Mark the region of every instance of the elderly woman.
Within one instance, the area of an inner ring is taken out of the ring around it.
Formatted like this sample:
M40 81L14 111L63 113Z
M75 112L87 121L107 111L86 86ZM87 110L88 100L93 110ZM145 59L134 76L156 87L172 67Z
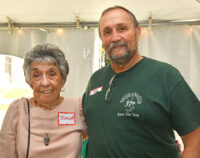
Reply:
M74 99L63 97L60 94L61 90L65 83L69 70L68 64L62 51L56 46L49 44L42 44L35 47L26 54L23 67L26 81L33 90L33 97L28 99L24 98L18 99L11 103L5 117L0 134L0 158L23 158L27 157L34 158L81 158L82 140L82 133L86 131L86 128L81 107L81 98Z

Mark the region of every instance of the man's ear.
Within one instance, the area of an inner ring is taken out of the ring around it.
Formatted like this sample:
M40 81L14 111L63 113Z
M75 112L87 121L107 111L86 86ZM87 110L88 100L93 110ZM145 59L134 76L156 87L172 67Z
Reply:
M139 40L141 36L141 26L139 25L137 29L137 40Z

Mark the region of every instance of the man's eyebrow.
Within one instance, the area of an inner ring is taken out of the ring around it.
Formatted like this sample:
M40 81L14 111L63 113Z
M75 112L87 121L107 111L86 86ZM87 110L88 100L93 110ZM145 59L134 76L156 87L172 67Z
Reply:
M120 23L116 24L116 26L127 26L127 24L125 23ZM105 26L103 29L112 28L109 26Z

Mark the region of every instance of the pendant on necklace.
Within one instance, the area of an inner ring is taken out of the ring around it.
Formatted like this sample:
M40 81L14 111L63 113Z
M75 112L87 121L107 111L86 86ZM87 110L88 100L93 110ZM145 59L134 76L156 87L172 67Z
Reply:
M47 147L49 145L50 141L50 136L49 138L48 133L44 134L46 135L44 138L44 143Z

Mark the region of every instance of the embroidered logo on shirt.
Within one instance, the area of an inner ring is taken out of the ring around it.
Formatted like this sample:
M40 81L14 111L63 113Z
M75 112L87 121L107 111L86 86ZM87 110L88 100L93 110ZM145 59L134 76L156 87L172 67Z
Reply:
M75 121L75 112L58 112L58 125L75 125L76 124Z
M98 92L102 91L103 87L102 86L97 88L96 88L90 91L89 96L96 94Z
M118 111L117 116L124 116L139 117L139 114L134 112L135 108L136 110L136 105L142 104L142 99L141 95L140 95L136 92L131 92L127 93L121 98L120 103L123 104L125 112L121 113L119 113Z

